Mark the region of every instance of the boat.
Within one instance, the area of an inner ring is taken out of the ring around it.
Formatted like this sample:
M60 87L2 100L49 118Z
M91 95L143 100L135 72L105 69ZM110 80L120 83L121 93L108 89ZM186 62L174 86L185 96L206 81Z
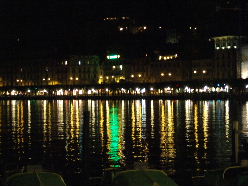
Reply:
M135 170L128 170L117 172L115 176L113 177L112 186L158 186L178 186L164 171L155 169L139 169Z
M37 172L33 171L35 172L28 172L20 173L16 173L8 177L6 181L6 186L66 186L66 185L63 179L59 174L51 172Z

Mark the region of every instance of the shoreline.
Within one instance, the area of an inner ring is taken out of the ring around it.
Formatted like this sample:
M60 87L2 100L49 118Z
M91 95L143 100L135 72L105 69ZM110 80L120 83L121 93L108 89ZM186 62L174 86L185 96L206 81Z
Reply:
M179 100L185 100L189 99L194 100L222 100L237 99L241 99L248 100L248 94L214 94L208 93L210 94L183 94L171 95L173 94L165 95L90 95L70 96L51 96L47 95L25 96L0 96L0 100L90 100L88 99L97 100L130 100L145 99L149 100L154 99L158 99Z

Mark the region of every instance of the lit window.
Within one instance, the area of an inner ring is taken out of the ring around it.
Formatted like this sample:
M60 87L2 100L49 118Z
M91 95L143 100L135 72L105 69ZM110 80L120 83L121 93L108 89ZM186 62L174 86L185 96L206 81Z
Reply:
M170 76L173 74L169 73L167 74Z
M163 59L162 58L162 56L159 56L159 60Z
M122 64L121 66L120 64L120 70L124 69L123 68Z
M81 65L81 61L79 61L78 64Z
M50 78L48 78L48 81L50 81Z
M65 65L69 64L67 63L69 62L65 61Z
M43 81L45 81L45 78L43 78Z

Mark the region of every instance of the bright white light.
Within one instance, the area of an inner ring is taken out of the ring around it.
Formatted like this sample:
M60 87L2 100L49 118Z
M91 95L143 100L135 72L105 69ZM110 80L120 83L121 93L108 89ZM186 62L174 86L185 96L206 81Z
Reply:
M122 65L119 66L120 68L121 71L123 68L123 66Z
M149 89L152 91L155 89L152 87Z
M120 27L119 30L122 31L125 29L122 27Z
M79 61L78 64L81 65L81 61Z
M159 56L159 60L163 59L162 58L162 56Z
M76 81L80 79L78 77L74 78L76 79Z
M232 48L230 47L232 46L227 46L228 49Z
M234 46L235 50L237 47L238 46Z
M43 91L43 92L47 93L48 92L45 88Z
M216 47L217 50L221 49L219 48L221 47Z
M208 86L204 86L203 91L205 92L210 88Z
M32 91L29 89L26 91L29 93Z
M146 91L146 89L144 87L141 91L141 93L145 93Z
M115 67L117 66L112 66L113 69L117 68Z
M201 71L205 74L206 72L206 70Z
M198 71L194 70L194 74L198 73L196 72Z
M19 79L15 80L18 82L19 82Z
M73 77L70 77L70 80L73 80Z
M167 74L170 76L173 74L169 73Z
M161 73L161 76L164 76L164 73Z
M110 90L107 88L104 90L107 92Z
M134 75L132 73L131 77L134 78Z
M89 90L86 92L90 95L92 92L93 91Z
M69 64L67 63L69 62L65 61L65 65Z
M11 95L17 95L17 92L14 90L12 90L11 93Z
M141 77L143 75L139 74L138 73L138 77Z
M43 81L45 81L45 78L43 78Z
M48 78L48 81L50 81L50 78Z
M61 89L57 91L57 95L63 95L63 89Z
M247 83L246 88L248 88L248 84Z
M223 49L225 49L225 47L220 47Z
M104 78L102 77L104 76L100 76L100 79Z
M147 28L146 26L143 27L145 31Z

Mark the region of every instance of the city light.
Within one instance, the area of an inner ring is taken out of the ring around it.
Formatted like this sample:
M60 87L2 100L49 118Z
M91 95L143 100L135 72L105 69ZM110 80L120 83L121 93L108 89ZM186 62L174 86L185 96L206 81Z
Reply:
M74 79L77 81L80 79L77 77Z
M131 78L134 78L134 75L132 73Z
M197 72L196 70L193 71L195 75Z
M203 70L202 73L205 74L206 72L206 70Z
M138 74L139 79L142 75L140 74Z
M164 76L164 73L161 73L161 76Z
M167 74L170 76L172 76L172 74L170 73Z

